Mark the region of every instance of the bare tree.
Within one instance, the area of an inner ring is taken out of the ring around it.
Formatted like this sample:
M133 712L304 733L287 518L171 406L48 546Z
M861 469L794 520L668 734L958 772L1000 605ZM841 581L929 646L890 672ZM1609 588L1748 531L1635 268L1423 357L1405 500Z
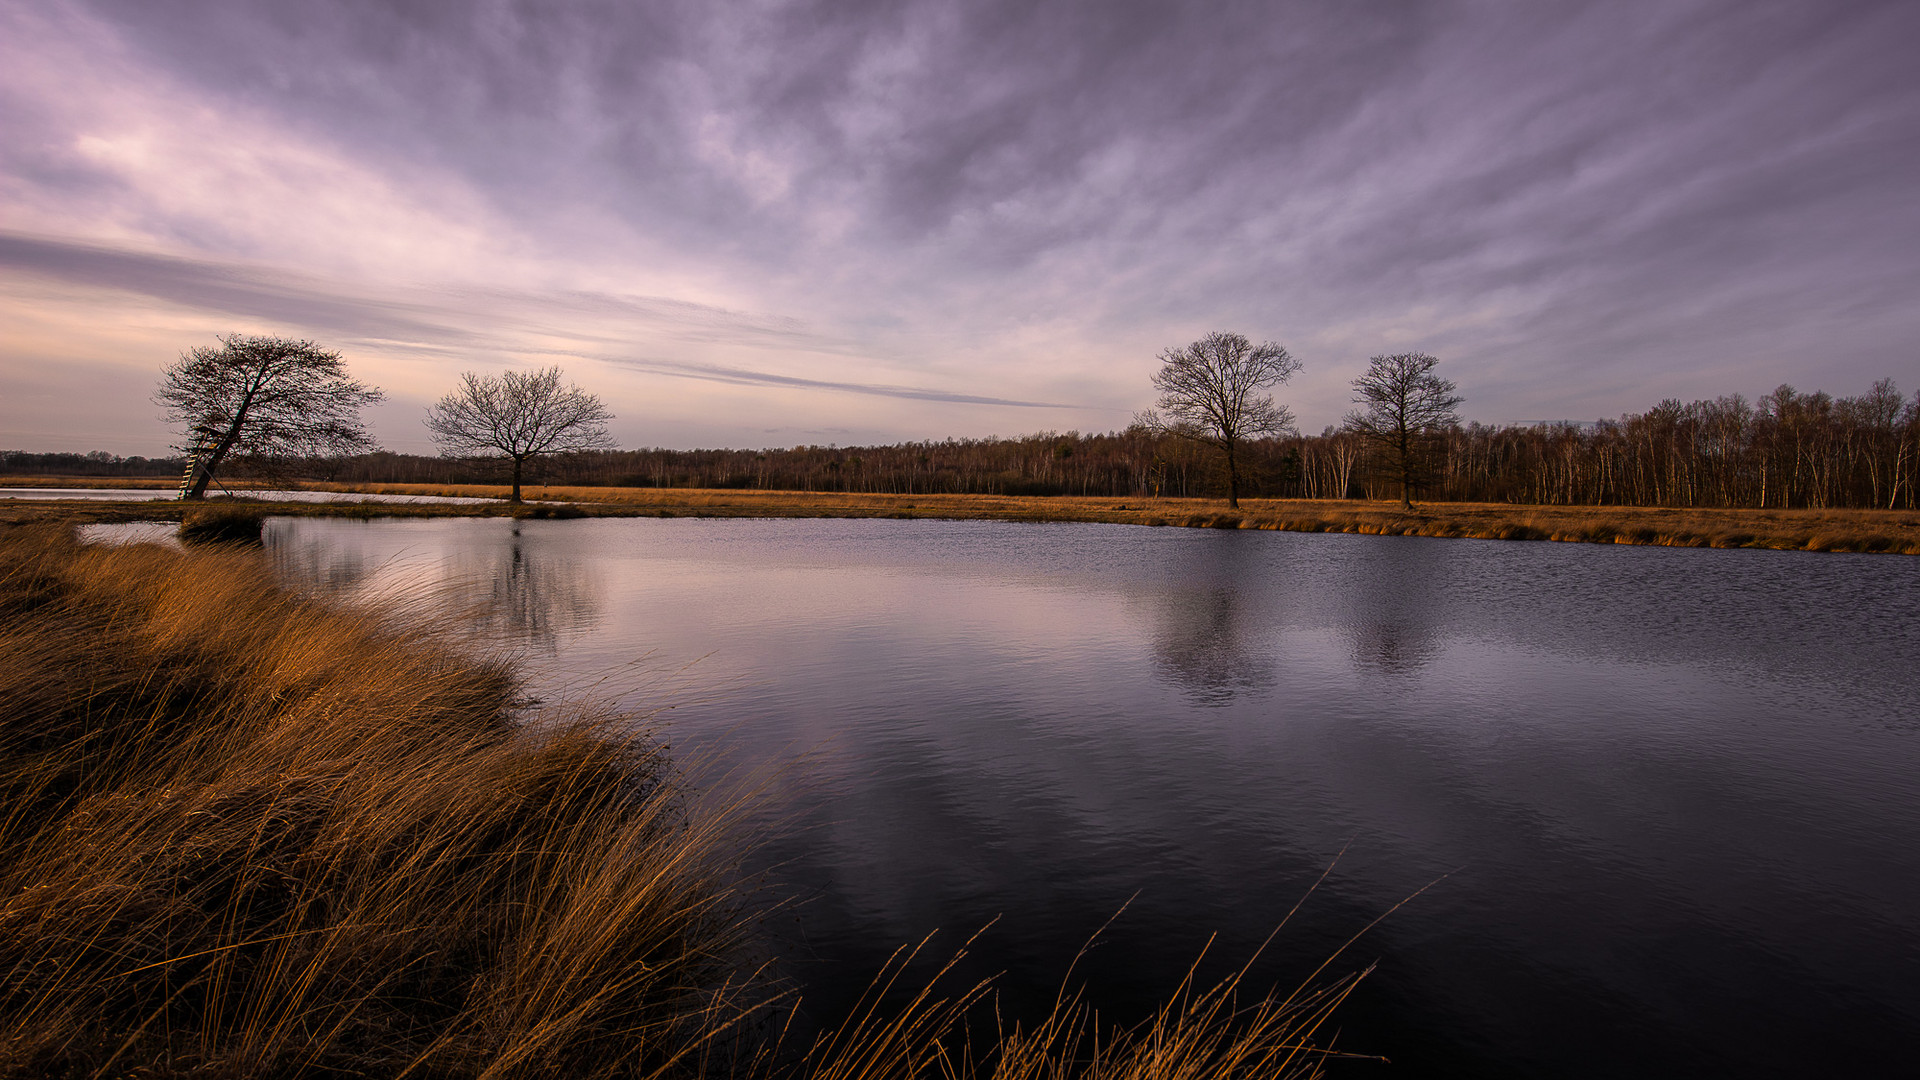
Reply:
M1374 445L1388 460L1388 475L1400 483L1404 508L1412 509L1411 494L1426 478L1426 440L1431 433L1459 424L1458 407L1464 399L1455 392L1456 385L1432 373L1439 360L1423 352L1373 356L1365 373L1353 381L1356 402L1366 405L1365 410L1348 414L1345 425Z
M1302 365L1282 346L1269 342L1256 346L1241 334L1214 332L1184 348L1169 348L1159 355L1163 366L1151 379L1159 394L1157 409L1138 414L1135 422L1153 431L1170 433L1217 447L1223 452L1228 473L1229 506L1237 508L1239 491L1237 457L1239 445L1246 440L1291 432L1294 420L1288 409L1258 391L1287 381Z
M378 445L360 423L359 409L384 399L381 392L347 377L340 353L320 348L310 341L233 334L219 338L220 348L196 347L165 369L153 402L163 407L165 419L184 425L183 451L188 460L181 498L201 500L218 467L232 456L267 461L292 457L336 456L370 451Z
M523 468L528 459L545 454L610 449L614 445L604 422L614 417L596 397L571 384L562 386L562 370L556 366L529 373L508 371L495 378L463 373L460 387L429 408L426 423L444 456L501 456L511 460L512 480L511 503L521 503Z

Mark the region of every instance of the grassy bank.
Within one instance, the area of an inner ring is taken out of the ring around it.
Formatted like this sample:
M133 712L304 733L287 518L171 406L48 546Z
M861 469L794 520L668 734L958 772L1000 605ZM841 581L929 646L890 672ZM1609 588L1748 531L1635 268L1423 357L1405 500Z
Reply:
M451 506L376 504L272 504L274 514L360 517L525 515L759 517L867 517L1101 522L1156 526L1271 529L1288 531L1702 547L1920 554L1920 512L1878 510L1782 510L1540 506L1481 503L1431 503L1404 512L1397 503L1336 500L1242 500L1242 509L1229 511L1220 500L958 495L883 495L695 489L534 487L526 489L529 500L565 503L565 507ZM83 504L0 501L0 522L21 522L56 517L77 521L177 520L191 509L181 504ZM504 498L507 488L495 486L382 485L351 489L371 493ZM346 491L344 486L314 484L311 488Z
M583 705L528 710L511 667L418 611L338 607L280 590L260 556L238 545L82 547L63 526L0 529L0 1076L750 1077L754 1080L1155 1080L1313 1075L1324 1058L1306 1042L1353 985L1351 978L1289 998L1243 997L1234 979L1210 990L1185 988L1160 1015L1128 1033L1099 1030L1071 993L1041 1025L967 1042L958 1025L987 988L930 989L896 1006L864 1009L804 1047L781 1045L780 988L765 979L732 868L743 847L725 812L701 802L630 718Z
M602 1074L607 1040L622 1047L620 1072L658 1071L751 1004L738 994L739 919L725 869L732 850L717 822L687 812L661 754L611 714L560 707L516 723L516 683L508 667L378 613L332 609L279 591L261 560L242 552L79 548L61 531L12 529L0 534L0 787L6 806L0 836L0 1072L8 1075L398 1073L411 1067L427 1075Z
M127 477L74 477L37 474L0 475L0 487L13 488L57 488L98 490L117 489L132 489L176 492L179 486L179 478Z
M569 504L564 508L382 504L268 503L277 515L370 517L523 516L880 517L1112 523L1157 526L1271 529L1289 531L1732 548L1920 554L1920 512L1910 510L1697 508L1533 505L1498 503L1424 503L1407 512L1393 501L1245 499L1237 511L1214 499L961 495L905 495L724 489L528 486L529 501ZM78 506L73 503L0 500L0 524L61 518L72 521L178 520L188 507L167 504ZM292 486L345 493L454 496L505 500L506 485L345 484L307 483ZM72 478L0 476L0 487L173 488L148 479Z
M231 511L287 517L322 517L367 520L379 518L633 516L629 515L594 515L591 510L562 505L513 507L503 502L496 504L408 504L365 502L271 502L258 500L217 498L199 504L175 501L129 502L69 500L0 500L0 526L21 526L37 524L101 524L168 521L183 522L194 517Z

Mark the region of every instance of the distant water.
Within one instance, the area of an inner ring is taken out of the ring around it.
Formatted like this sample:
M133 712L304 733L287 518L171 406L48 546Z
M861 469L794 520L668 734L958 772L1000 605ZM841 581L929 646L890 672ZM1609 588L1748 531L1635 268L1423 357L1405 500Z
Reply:
M1253 970L1266 983L1296 981L1348 936L1419 888L1433 886L1365 936L1335 970L1379 963L1343 1015L1340 1046L1394 1060L1344 1064L1344 1076L1879 1076L1920 1042L1920 558L993 522L657 520L363 522L273 519L266 540L286 577L343 593L431 589L470 604L525 653L547 692L619 694L652 709L679 756L711 768L784 762L767 803L786 828L761 856L800 904L775 921L817 1018L842 1010L893 947L943 927L951 943L996 918L964 974L1003 972L1004 1007L1017 1016L1042 1010L1076 949L1131 898L1083 969L1105 1017L1132 1020L1170 990L1213 934L1211 975L1244 961L1342 848L1346 855Z

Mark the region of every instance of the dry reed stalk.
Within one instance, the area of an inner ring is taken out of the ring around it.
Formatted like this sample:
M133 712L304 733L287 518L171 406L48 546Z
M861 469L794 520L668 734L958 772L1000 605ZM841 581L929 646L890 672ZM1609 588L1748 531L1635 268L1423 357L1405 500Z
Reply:
M1205 992L1187 982L1157 1016L1134 1030L1104 1031L1076 995L1063 994L1050 1017L979 1044L966 1037L965 1019L990 991L984 982L945 996L936 975L897 1007L882 1005L923 947L898 954L852 1017L793 1055L751 1034L779 993L757 961L734 868L745 805L695 806L656 744L634 733L631 718L578 704L523 717L514 671L415 613L332 606L277 588L263 559L240 549L81 548L64 529L0 529L0 946L0 1076L250 1076L346 1073L390 1077L739 1077L743 1080L1200 1080L1316 1075L1328 1055L1314 1035L1359 977L1241 1007L1241 973Z
M580 708L516 723L513 672L372 613L331 607L278 590L262 561L243 553L81 548L47 529L0 532L0 787L6 795L0 838L0 1066L4 1075L351 1072L380 1074L649 1076L684 1068L685 1049L741 1024L767 990L741 982L742 909L729 873L738 844L723 813L697 812L679 792L667 761L621 717Z

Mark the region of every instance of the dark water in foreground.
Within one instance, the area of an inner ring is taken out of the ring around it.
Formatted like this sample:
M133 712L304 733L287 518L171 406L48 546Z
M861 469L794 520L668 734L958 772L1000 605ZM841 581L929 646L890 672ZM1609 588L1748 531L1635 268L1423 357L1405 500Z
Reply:
M1416 889L1449 875L1365 936L1337 969L1380 963L1344 1011L1340 1046L1394 1059L1343 1067L1345 1076L1815 1075L1891 1071L1920 1041L1920 632L1920 559L1071 525L881 521L275 521L267 539L285 574L348 591L450 587L524 647L544 683L678 705L659 715L678 754L737 763L789 762L768 803L791 824L765 855L803 902L780 920L816 1016L842 1009L894 946L943 927L952 942L994 919L967 973L1001 971L1009 1011L1039 1008L1085 938L1135 895L1084 968L1104 1016L1131 1020L1172 989L1211 934L1222 965L1245 959L1343 847L1347 854L1255 969L1261 980L1296 982L1349 935Z

